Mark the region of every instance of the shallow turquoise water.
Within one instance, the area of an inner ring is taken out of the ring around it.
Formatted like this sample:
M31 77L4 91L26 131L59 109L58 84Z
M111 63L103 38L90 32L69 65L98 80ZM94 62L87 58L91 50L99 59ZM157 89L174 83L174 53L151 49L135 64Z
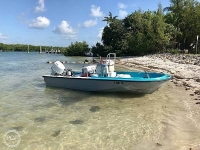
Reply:
M10 130L14 129L19 132L21 139L20 144L15 147L15 149L25 149L29 150L36 149L105 149L133 149L139 145L139 147L148 147L150 144L152 149L157 146L156 142L162 142L166 135L167 126L163 122L168 114L172 110L180 109L177 105L178 98L176 94L180 91L176 89L173 90L167 87L172 86L167 84L151 95L139 96L115 93L109 94L85 92L55 88L46 88L42 75L51 73L50 64L45 63L48 61L54 61L58 60L71 62L82 61L86 59L85 57L67 57L57 54L44 54L34 53L12 52L4 53L3 51L0 55L0 132L0 137L4 137L5 133ZM84 65L82 64L65 64L65 66L78 70ZM5 149L10 149L7 145L2 142L0 148ZM163 108L169 105L174 106L168 110ZM172 144L170 137L164 140ZM123 68L116 68L120 70Z

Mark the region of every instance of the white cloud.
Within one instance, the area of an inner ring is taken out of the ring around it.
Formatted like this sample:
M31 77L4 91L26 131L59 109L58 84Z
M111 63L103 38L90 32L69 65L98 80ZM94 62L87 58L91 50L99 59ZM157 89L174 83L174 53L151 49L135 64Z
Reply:
M90 19L91 20L86 20L81 26L80 24L77 26L82 27L80 26L87 28L92 27L96 25L97 25L97 19L94 20Z
M129 14L127 12L123 10L119 10L119 16L118 14L119 18L124 18Z
M91 16L98 17L103 17L104 15L102 11L100 11L100 6L98 7L94 5L91 5Z
M29 25L30 28L34 28L41 29L48 27L50 24L50 20L45 17L40 16L35 19L33 19Z
M38 6L35 7L35 12L37 13L46 11L45 4L44 5L44 0L38 0Z
M102 38L103 31L104 27L100 27L102 28L99 28L99 32L97 36L98 38Z
M6 38L7 39L9 38L1 33L0 34L0 42L5 42Z
M9 38L1 33L0 34L0 39L6 39Z
M123 9L128 8L126 7L128 6L123 3L118 3L118 7L121 9Z
M71 39L76 37L76 32L74 30L67 21L63 20L62 22L61 20L61 24L54 28L53 31L55 34L59 34L63 36Z

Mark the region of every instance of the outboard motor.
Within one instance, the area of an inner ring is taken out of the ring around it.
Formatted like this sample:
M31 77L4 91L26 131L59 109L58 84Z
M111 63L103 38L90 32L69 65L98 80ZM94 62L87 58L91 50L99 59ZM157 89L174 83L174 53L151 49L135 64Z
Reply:
M54 75L60 75L64 72L65 68L65 66L59 61L55 61L57 62L54 62L51 68L52 72L51 74Z

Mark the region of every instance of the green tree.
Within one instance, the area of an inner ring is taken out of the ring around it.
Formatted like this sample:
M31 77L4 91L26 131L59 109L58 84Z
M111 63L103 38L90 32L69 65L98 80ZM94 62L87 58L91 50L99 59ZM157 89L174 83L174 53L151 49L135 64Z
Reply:
M182 20L180 19L182 19L182 15L183 9L185 5L185 0L170 0L170 6L169 6L165 8L164 7L164 11L173 12L173 18L174 18L172 23L179 29L179 25Z
M171 3L170 6L165 8L164 10L167 11L167 15L166 13L165 18L166 23L169 23L176 27L180 32L182 34L178 34L175 41L183 43L182 44L182 49L185 48L189 48L189 45L193 42L195 42L196 36L199 35L200 31L200 4L198 1L194 0L170 0Z
M153 12L151 11L142 12L141 10L136 11L133 13L129 15L123 20L125 28L129 31L128 32L127 37L129 45L129 54L136 55L142 55L150 53L156 53L164 50L166 46L170 43L170 40L176 36L177 32L175 28L171 25L166 23L164 17L163 9L161 4L159 4L158 10Z
M107 52L103 44L102 44L98 42L97 42L95 46L92 46L92 50L93 56L106 56L107 54Z
M123 21L121 20L115 19L115 20L105 27L103 31L102 37L102 41L104 45L106 50L109 52L114 52L118 54L116 55L120 55L126 53L125 51L127 50L128 46L127 38L126 37L127 31L123 25Z
M77 41L74 43L72 43L66 48L66 52L63 54L70 56L84 56L85 54L85 53L89 52L90 48L89 50L88 44L84 41L82 42L78 42Z
M105 19L101 20L107 22L107 24L109 24L116 20L118 16L115 16L113 17L111 12L109 12L109 15L103 18Z

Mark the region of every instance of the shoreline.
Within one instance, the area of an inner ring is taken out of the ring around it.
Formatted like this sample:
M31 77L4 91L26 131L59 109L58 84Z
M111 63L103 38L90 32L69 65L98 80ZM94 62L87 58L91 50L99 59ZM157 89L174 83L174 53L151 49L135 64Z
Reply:
M124 67L131 70L136 70L152 71L170 74L172 77L171 82L172 82L177 86L183 86L185 89L189 94L189 95L194 97L194 100L198 100L200 101L200 55L198 56L181 55L161 54L154 54L156 55L151 55L138 57L124 58L120 58L116 60L116 64L119 66ZM200 102L196 102L198 103L196 104L200 104Z

